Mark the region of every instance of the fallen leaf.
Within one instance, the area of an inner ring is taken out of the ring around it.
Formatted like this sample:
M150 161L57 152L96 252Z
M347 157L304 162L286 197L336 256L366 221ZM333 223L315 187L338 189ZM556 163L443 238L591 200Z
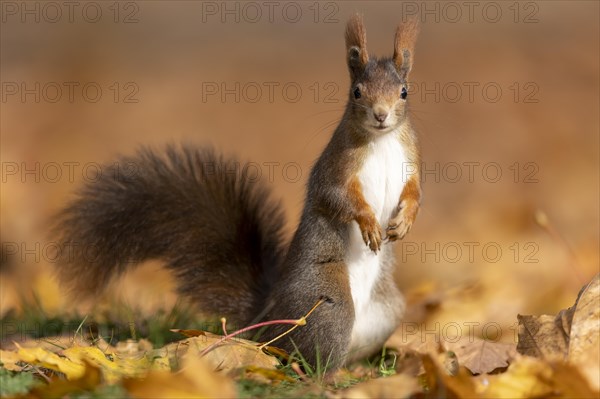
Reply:
M108 383L114 383L125 377L143 376L151 368L153 363L148 357L145 352L135 356L128 355L110 354L114 360L109 360L104 353L95 347L72 347L63 351L63 354L72 361L76 363L81 363L85 360L100 368L104 377Z
M289 360L289 356L290 356L286 351L277 347L271 346L267 346L263 348L263 350L266 354L280 358L284 360L285 361Z
M213 371L213 367L204 360L192 355L184 357L182 368L179 372L173 373L162 371L151 371L145 378L131 379L125 379L123 385L130 395L135 398L188 398L235 397L237 393L233 381L225 376Z
M3 349L8 350L17 350L18 347L25 348L42 348L51 352L57 353L64 349L74 345L83 346L90 346L89 341L83 339L78 335L73 335L65 334L63 335L57 335L38 338L26 337L20 337L20 339L3 346Z
M568 360L572 364L577 366L585 376L590 385L596 390L600 389L600 275L596 275L589 284L582 288L573 307L559 311L558 316L518 316L519 324L519 341L517 347L519 353L539 358Z
M107 359L105 354L97 348L93 347L82 347L74 346L63 351L63 354L72 362L80 365L84 365L84 361L89 363L102 370L104 376L109 383L114 383L119 380L122 374L122 369L118 364Z
M596 390L600 390L600 275L596 275L592 280L580 293L577 300L575 312L573 316L568 351L568 361L573 364L579 365L589 384Z
M21 371L22 367L16 364L20 359L16 352L0 350L0 362L5 369L13 371Z
M519 327L517 351L521 354L534 357L543 358L558 358L565 359L568 352L569 332L570 326L563 323L569 318L564 318L564 312L557 316L541 315L542 316L520 315L517 316Z
M422 373L423 371L421 356L418 352L408 349L398 350L398 355L395 366L395 371L399 374L405 374L413 376L416 376Z
M455 353L451 351L449 351L444 353L443 365L445 370L447 374L451 376L455 376L458 375L459 369L459 364L458 359Z
M497 369L507 367L511 358L516 354L514 344L489 341L475 337L462 337L459 341L454 343L447 342L443 343L446 349L455 353L458 359L459 364L466 367L474 374L490 373Z
M101 373L98 367L84 360L82 365L84 372L80 377L70 380L55 378L49 383L33 390L31 394L32 397L47 398L58 398L65 397L74 392L94 390L101 382Z
M485 398L514 398L518 397L531 398L543 397L586 398L598 398L598 392L593 390L587 383L581 373L574 367L561 361L549 362L541 359L525 356L521 356L514 361L505 373L497 375L489 376L485 385L479 379L478 393Z
M279 365L279 361L274 357L267 354L260 350L258 344L252 341L236 338L221 343L201 358L205 361L212 365L214 370L232 370L252 366L272 369ZM194 337L190 338L170 344L161 349L162 356L167 356L177 364L178 359L187 354L195 356L199 356L208 347L221 340L222 336L212 334L207 332L205 336Z
M150 370L170 370L168 357L155 356L155 352L142 352L136 356L111 353L104 353L99 348L90 346L84 347L74 346L61 352L64 357L40 347L36 348L20 348L16 354L17 359L21 361L63 373L68 380L76 380L81 378L85 372L85 365L90 364L99 369L107 383L116 383L124 377L141 377ZM108 354L112 359L107 358Z
M523 356L513 363L505 373L491 377L488 386L480 386L478 392L487 398L515 398L520 397L527 398L551 396L554 387L549 383L553 374L552 368L546 363L535 358Z
M350 399L357 398L408 398L414 395L422 392L422 388L415 377L404 374L397 374L389 377L372 379L358 384L348 389L341 392L341 397Z
M428 398L473 398L477 397L476 387L470 373L463 367L459 367L458 373L454 376L448 375L444 366L440 364L430 355L422 355L421 359L425 370L424 377L426 396Z
M181 334L187 337L205 336L206 334L205 332L201 330L187 329L171 329L170 331L172 332Z
M153 350L153 346L151 342L146 339L135 340L129 339L130 340L122 341L117 343L115 352L120 355L134 355L144 354L148 352Z
M285 381L290 382L296 382L296 380L287 375L280 369L264 368L252 366L249 366L244 369L246 377L254 379L264 383L268 383Z
M17 356L18 354L20 360L33 365L39 366L63 373L68 380L74 380L82 377L85 371L85 367L81 364L75 363L54 353L48 351L42 348L22 348L17 345L18 349Z

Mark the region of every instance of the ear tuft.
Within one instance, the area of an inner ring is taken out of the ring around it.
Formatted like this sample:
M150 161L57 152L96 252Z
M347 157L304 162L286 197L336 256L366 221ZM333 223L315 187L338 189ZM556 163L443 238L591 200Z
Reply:
M412 67L415 45L419 30L418 18L413 16L405 21L404 23L397 28L395 40L393 60L399 73L402 78L406 78Z
M347 53L347 61L353 79L364 69L368 62L368 53L366 47L366 32L363 21L362 16L358 14L354 14L349 20L347 24L345 36Z
M357 65L361 64L361 59L360 61L361 54L361 50L356 46L351 46L348 50L348 61L349 65Z

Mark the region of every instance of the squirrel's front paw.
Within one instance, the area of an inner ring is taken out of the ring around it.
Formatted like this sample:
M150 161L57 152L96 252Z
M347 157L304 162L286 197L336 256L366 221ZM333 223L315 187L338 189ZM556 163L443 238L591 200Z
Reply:
M362 236L363 240L368 247L374 252L379 251L382 243L382 237L380 225L375 217L371 212L369 214L362 216L357 217L356 220L359 226Z
M409 232L419 210L419 202L412 200L404 200L400 203L398 214L391 219L386 230L386 238L390 241L395 241L398 239L403 239L405 235Z

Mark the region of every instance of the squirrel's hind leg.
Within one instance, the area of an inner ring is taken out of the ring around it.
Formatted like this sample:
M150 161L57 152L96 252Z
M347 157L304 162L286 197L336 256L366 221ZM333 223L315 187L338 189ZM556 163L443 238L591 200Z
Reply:
M343 261L306 266L311 268L315 268L314 273L304 273L305 276L326 275L325 277L310 281L298 281L296 274L293 286L283 284L279 285L286 288L279 290L270 300L278 302L277 313L270 313L269 319L279 318L283 319L298 318L306 315L318 302L323 301L306 319L306 324L297 328L273 345L281 347L290 353L295 352L314 369L323 372L341 367L347 359L354 319L354 308L347 276L347 267ZM273 337L286 330L286 326L279 326L266 334Z

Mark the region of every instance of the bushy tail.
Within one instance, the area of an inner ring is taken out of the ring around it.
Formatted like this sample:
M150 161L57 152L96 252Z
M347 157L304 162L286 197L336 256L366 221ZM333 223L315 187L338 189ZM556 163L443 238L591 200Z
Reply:
M79 294L95 294L104 288L110 280L141 261L161 258L174 273L180 292L199 305L202 313L227 316L233 322L244 323L254 318L264 305L265 297L276 280L277 269L283 258L285 248L282 236L284 221L283 213L278 203L272 201L268 192L261 183L245 176L239 163L231 159L224 159L212 150L168 146L164 156L144 147L133 157L123 157L107 167L97 181L87 183L75 200L58 215L56 227L63 248L57 270L60 281Z

